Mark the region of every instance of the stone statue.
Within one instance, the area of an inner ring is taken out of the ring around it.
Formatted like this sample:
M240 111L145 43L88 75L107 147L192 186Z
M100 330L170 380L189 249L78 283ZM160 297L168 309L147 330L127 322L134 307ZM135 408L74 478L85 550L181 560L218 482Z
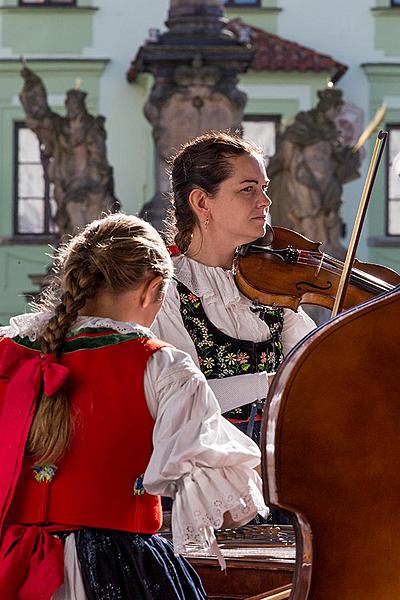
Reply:
M106 132L104 126L104 117L100 116L94 117L88 113L85 103L86 93L74 88L67 92L65 101L66 113L65 118L52 111L48 104L46 90L40 77L24 65L21 73L24 83L20 96L27 117L26 122L28 127L37 134L42 152L49 160L48 174L50 182L54 184L54 196L57 207L55 219L61 240L65 234L73 234L76 229L99 217L103 211L116 211L119 207L119 201L114 197L112 167L108 164L106 154Z
M140 72L152 73L155 81L144 107L144 114L152 126L155 149L155 195L143 207L140 214L160 230L164 229L167 211L170 206L168 169L170 159L183 143L210 130L240 130L247 97L237 86L239 73L244 72L251 63L255 51L246 43L241 41L225 28L224 5L223 0L170 0L167 22L167 31L146 42L140 49L128 73L128 81L133 83Z
M313 240L323 242L323 251L342 259L345 253L340 241L342 230L340 211L343 184L359 177L360 156L358 152L353 152L352 147L343 143L335 119L343 106L342 91L331 88L318 92L319 101L316 107L308 111L298 113L293 123L284 132L278 142L276 153L269 163L268 172L271 181L269 193L273 201L271 208L272 223L293 229Z

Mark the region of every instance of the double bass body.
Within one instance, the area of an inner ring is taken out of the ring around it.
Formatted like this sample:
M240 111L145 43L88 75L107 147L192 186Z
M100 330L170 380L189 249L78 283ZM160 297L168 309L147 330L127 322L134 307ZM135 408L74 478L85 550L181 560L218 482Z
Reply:
M398 517L400 501L400 398L398 388L400 357L400 287L382 296L349 310L320 327L290 353L283 368L276 375L269 394L269 405L264 414L262 441L264 482L268 501L295 514L297 523L297 564L291 600L398 600L400 596L400 521Z

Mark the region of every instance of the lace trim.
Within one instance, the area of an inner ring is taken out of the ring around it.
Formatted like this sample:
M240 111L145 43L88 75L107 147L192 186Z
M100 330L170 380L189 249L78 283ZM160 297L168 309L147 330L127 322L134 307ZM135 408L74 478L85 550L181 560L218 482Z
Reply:
M36 313L28 313L15 316L10 319L9 325L0 328L0 336L9 338L13 338L17 336L24 337L28 337L30 341L34 342L38 339L45 328L49 319L50 319L53 313L47 312L40 312Z
M193 511L185 510L185 506L189 507L192 503L186 490L177 491L172 511L172 531L174 550L175 554L183 554L189 552L194 545L198 548L205 550L208 555L217 555L221 568L225 569L225 561L217 544L214 530L222 527L224 513L229 512L236 526L241 526L249 521L258 513L267 518L269 512L264 502L262 494L255 481L250 480L247 486L246 493L231 489L226 495L207 502L199 502L199 494L197 494L197 506Z
M10 338L17 337L26 337L33 342L39 338L46 326L53 313L47 312L40 312L38 313L28 313L19 315L10 319L10 325L0 328L0 336ZM148 337L155 338L154 333L149 329L136 323L116 321L108 318L92 317L79 317L73 325L72 332L75 332L84 327L101 328L109 328L117 331L122 334L131 333L140 333L144 332Z
M93 317L89 316L87 317L79 317L74 324L72 331L73 332L83 328L109 328L123 334L132 333L145 333L149 337L154 338L156 337L153 332L149 329L136 323L116 321L108 318Z

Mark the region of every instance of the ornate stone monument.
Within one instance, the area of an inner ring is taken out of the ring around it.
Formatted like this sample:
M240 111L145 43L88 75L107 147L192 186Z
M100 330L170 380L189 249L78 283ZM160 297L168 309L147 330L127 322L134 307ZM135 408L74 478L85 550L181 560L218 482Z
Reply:
M113 211L119 208L119 201L114 197L112 168L108 163L106 153L106 132L104 126L104 117L100 116L94 117L88 113L85 103L86 93L77 89L67 91L65 103L67 112L65 117L53 112L48 104L46 90L41 78L25 66L20 73L25 82L19 97L27 115L26 123L38 136L42 151L49 160L49 169L48 174L50 182L54 184L54 196L57 207L55 222L58 228L60 240L66 235L74 233L76 229L99 217L103 211Z
M145 115L152 125L156 152L156 194L143 208L141 214L159 229L163 229L163 223L168 205L167 195L169 188L167 171L168 161L177 148L189 139L213 129L240 130L247 96L237 88L237 74L246 70L252 60L253 52L246 44L237 40L230 31L224 30L223 0L171 0L167 23L168 31L159 36L158 31L152 31L152 40L142 46L128 73L128 80L133 82L138 72L149 72L154 75L155 81L144 109Z

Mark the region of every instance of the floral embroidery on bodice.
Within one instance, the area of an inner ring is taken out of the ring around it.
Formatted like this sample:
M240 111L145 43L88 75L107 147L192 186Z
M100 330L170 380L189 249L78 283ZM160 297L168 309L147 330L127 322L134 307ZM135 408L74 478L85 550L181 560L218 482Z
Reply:
M210 321L205 312L199 297L190 291L185 285L178 281L177 288L180 299L180 310L183 322L195 346L198 357L200 368L207 379L222 378L248 373L265 372L275 372L283 358L283 350L281 338L283 326L283 308L258 306L250 309L256 311L269 327L271 336L268 340L260 342L236 339L222 332ZM247 405L225 413L225 417L244 420L248 419L251 405Z

